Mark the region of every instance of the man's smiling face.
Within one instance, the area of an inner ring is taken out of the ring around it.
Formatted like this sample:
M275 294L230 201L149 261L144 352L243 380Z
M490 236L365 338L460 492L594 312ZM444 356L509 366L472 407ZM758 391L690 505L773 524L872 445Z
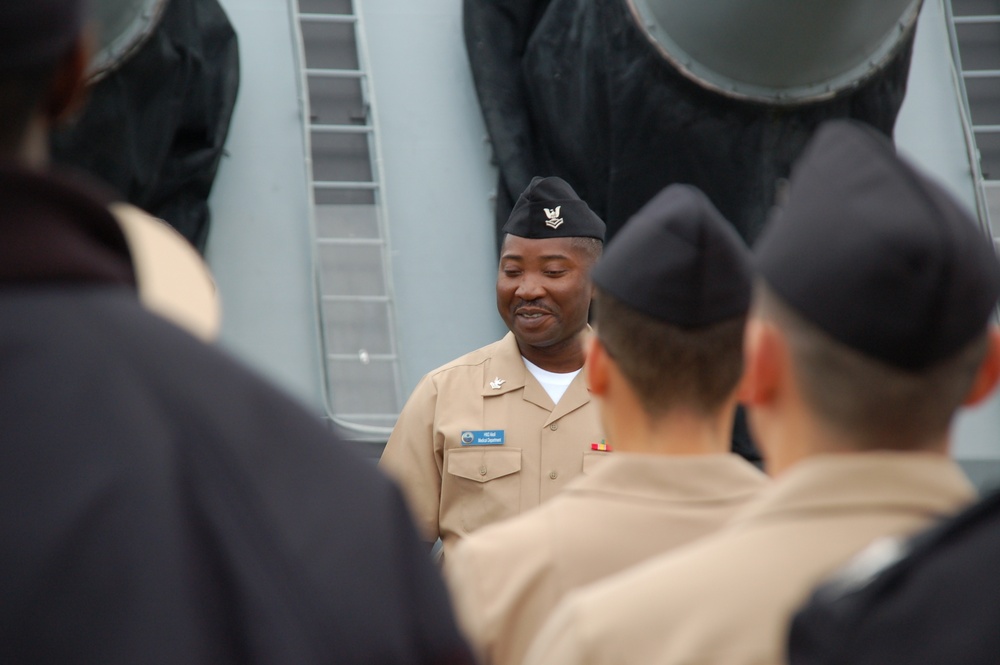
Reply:
M507 234L502 248L497 281L497 300L498 310L505 323L514 334L523 355L532 360L531 349L543 349L573 341L586 325L593 290L587 275L594 259L572 238L529 239Z

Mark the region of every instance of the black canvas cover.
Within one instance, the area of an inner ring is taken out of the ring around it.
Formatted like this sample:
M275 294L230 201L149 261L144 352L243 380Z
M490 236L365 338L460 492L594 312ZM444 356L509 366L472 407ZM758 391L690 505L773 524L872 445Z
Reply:
M116 188L126 200L169 222L201 251L207 239L210 215L207 202L223 151L239 84L239 60L237 36L218 0L169 0L159 23L139 51L91 87L89 104L77 120L52 138L55 162L77 166L98 176Z
M742 101L709 91L683 76L658 54L631 18L623 0L464 0L464 20L467 48L478 95L500 171L496 213L497 229L505 221L515 199L535 174L562 176L607 223L609 238L648 200L670 183L697 185L748 242L756 238L774 201L776 185L784 177L816 127L829 118L854 118L868 123L890 136L905 93L913 36L908 34L894 58L878 73L857 88L827 101L789 107Z

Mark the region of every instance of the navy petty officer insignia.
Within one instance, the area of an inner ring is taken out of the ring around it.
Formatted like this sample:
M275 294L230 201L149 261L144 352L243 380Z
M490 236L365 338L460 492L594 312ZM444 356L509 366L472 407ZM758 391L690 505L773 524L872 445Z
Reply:
M561 206L557 206L553 209L547 208L543 208L546 217L545 224L552 229L556 229L564 223L564 219L560 216L561 210Z
M461 435L461 442L463 446L481 446L504 445L505 439L505 430L479 430L477 431L463 431Z

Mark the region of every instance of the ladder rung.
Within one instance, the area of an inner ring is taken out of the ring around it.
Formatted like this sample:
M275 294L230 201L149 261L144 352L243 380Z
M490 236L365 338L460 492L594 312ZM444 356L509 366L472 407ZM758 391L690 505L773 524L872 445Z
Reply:
M309 126L310 131L321 133L337 133L352 134L371 133L374 129L368 125L331 124L313 124Z
M991 70L966 70L961 73L964 78L996 78L1000 77L1000 69L995 69Z
M336 295L326 294L321 297L324 302L329 302L352 303L356 302L361 303L387 303L390 301L388 296L360 295Z
M326 359L337 361L355 361L366 362L392 362L398 359L395 354L369 354L365 353L363 358L361 353L328 353Z
M975 133L1000 133L1000 125L992 124L994 125L974 125L972 128Z
M1000 15L969 15L967 16L954 16L953 20L955 24L979 24L1000 23Z
M299 16L300 21L304 23L335 23L344 24L357 22L357 16L352 14L333 14L311 13L301 13Z
M384 244L383 240L379 238L346 238L324 237L319 237L316 242L321 245L352 246L380 246Z
M336 418L343 419L372 420L388 419L395 421L398 417L398 413L391 414L387 413L338 413Z
M306 68L305 72L307 76L320 77L345 78L361 78L365 76L365 72L359 70L341 69L319 68Z
M378 189L378 183L374 182L346 181L313 181L313 187L317 189L352 190L374 190Z

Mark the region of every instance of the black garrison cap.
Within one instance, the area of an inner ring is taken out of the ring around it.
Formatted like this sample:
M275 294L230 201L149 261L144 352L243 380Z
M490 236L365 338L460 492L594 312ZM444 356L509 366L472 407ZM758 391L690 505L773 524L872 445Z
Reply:
M84 0L4 0L0 5L0 71L53 63L58 58L66 54L81 32L84 20Z
M656 319L682 327L701 327L746 314L750 306L753 278L750 253L743 240L699 189L686 185L672 185L662 191L629 220L608 244L603 256L591 273L592 280L602 291L640 312Z
M534 239L564 237L591 237L604 241L606 225L576 193L568 183L557 177L535 177L520 196L501 232L517 236Z
M772 219L755 245L755 264L768 285L794 310L838 341L870 357L907 371L921 370L956 353L984 330L1000 293L1000 267L992 245L966 211L939 186L898 156L891 141L864 124L835 120L820 127L793 170L788 202Z

